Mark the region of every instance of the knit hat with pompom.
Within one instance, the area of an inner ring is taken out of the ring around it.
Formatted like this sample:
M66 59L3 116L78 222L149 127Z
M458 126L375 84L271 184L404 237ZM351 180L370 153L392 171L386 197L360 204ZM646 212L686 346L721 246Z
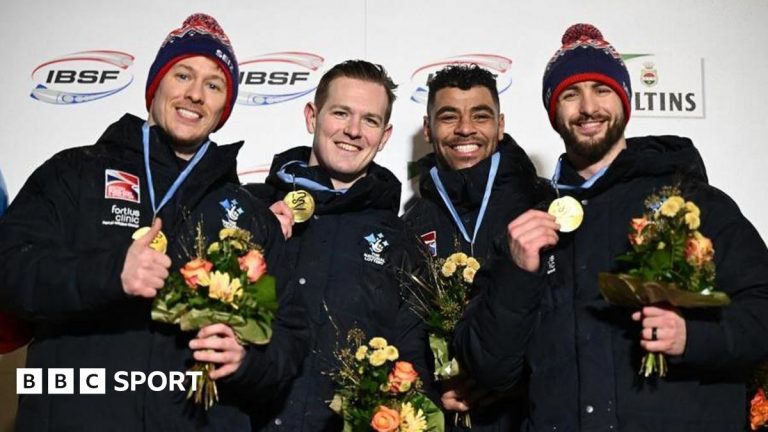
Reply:
M547 65L543 79L543 90L542 94L544 105L548 112L551 124L555 126L555 117L558 97L567 88L573 84L585 81L595 81L600 82L612 88L620 97L624 109L625 121L629 120L631 108L630 102L632 93L630 80L628 71L618 52L603 37L600 31L591 24L576 24L569 27L563 35L561 48L556 52Z

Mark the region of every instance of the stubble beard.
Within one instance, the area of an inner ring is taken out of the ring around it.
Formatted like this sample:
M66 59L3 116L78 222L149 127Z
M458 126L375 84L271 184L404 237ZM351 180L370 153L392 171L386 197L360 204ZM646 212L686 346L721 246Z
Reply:
M622 115L610 123L603 138L592 138L585 140L579 140L575 133L566 126L563 120L557 118L557 126L556 130L563 140L568 153L574 154L585 162L590 165L600 161L619 141L624 134L625 128L624 116ZM578 121L585 121L591 119L604 119L604 117L592 116L581 116Z

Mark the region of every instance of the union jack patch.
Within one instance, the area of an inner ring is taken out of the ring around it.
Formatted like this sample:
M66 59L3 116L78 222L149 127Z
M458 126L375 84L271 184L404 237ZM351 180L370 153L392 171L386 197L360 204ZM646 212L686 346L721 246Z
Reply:
M138 176L119 170L109 169L105 169L105 198L122 200L136 203L140 203L140 180Z
M437 255L436 231L431 231L420 235L421 240L428 248L430 253L433 257Z

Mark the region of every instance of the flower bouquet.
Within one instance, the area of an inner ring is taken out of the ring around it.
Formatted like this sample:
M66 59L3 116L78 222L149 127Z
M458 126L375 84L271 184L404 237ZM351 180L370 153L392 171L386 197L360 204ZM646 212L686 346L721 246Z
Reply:
M404 361L397 361L399 354L397 348L388 344L384 338L374 337L366 344L362 343L365 337L362 331L353 328L347 336L350 347L337 350L336 355L341 367L332 376L338 389L330 404L332 410L343 417L344 423L343 432L356 432L370 430L381 432L442 432L444 428L443 412L421 391L422 383L411 363Z
M476 273L480 267L478 260L460 252L451 255L445 259L437 259L429 257L428 282L412 275L412 279L421 287L420 295L414 295L415 301L414 308L430 327L429 343L434 359L434 376L437 381L446 380L456 376L460 373L458 362L449 353L449 341L452 337L456 324L461 317L470 298L472 282Z
M730 300L726 293L714 291L715 270L713 242L698 231L700 224L700 211L695 203L683 199L678 188L667 186L645 199L645 215L631 220L629 231L631 250L616 259L629 267L628 273L619 274L599 273L599 284L602 294L609 303L620 306L636 308L657 303L668 303L677 307L688 308L722 306L729 304ZM662 377L666 375L667 367L664 355L660 353L646 353L641 362L640 373L646 377L656 373Z
M274 278L266 274L267 268L262 249L252 242L250 232L236 228L225 228L220 231L219 240L207 245L200 226L198 226L195 244L195 257L184 265L179 271L171 274L155 299L151 310L152 320L179 325L182 331L193 331L208 325L218 323L226 324L232 328L239 342L255 344L268 344L272 334L271 323L278 307ZM215 367L210 363L195 363L191 370L203 372L197 377L197 386L192 386L187 396L208 409L218 401L216 384L208 375Z

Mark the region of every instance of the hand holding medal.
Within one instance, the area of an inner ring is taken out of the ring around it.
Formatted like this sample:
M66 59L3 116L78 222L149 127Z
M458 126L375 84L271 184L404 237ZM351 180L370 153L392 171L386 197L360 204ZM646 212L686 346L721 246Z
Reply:
M126 254L121 275L122 286L125 293L130 296L136 296L148 298L153 298L161 287L162 288L168 275L168 270L171 265L171 259L164 253L167 246L167 238L161 233L162 221L157 217L151 227L140 228L133 236L134 240Z
M152 249L158 252L165 254L167 250L168 243L167 238L162 231L158 230L154 236L151 240L148 246ZM153 228L145 226L138 229L132 234L132 239L137 240L147 235Z

